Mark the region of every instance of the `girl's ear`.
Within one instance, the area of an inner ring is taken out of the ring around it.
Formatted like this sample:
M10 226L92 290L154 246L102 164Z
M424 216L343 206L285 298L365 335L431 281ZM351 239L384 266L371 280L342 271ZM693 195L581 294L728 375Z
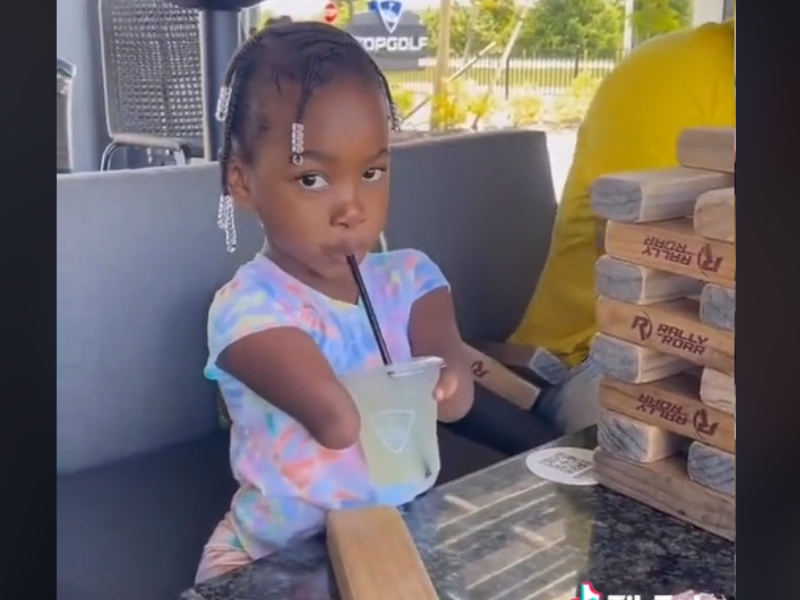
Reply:
M227 166L228 171L227 176L228 188L235 201L239 204L248 208L254 208L253 198L250 186L248 180L248 172L245 166L235 154L230 159Z

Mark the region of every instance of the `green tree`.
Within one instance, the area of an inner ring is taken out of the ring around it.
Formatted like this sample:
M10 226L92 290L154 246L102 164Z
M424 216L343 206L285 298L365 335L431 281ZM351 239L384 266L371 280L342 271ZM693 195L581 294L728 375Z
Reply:
M259 30L263 29L270 20L277 17L274 13L267 9L261 8L259 11L259 16L258 23L256 28ZM252 30L250 33L254 33Z
M260 13L260 18L259 23L257 27L258 30L262 29L274 22L279 22L289 20L291 20L291 17L284 15L276 15L268 10L262 10ZM252 30L250 33L254 33Z
M497 42L495 52L500 52L508 40L520 10L516 0L473 0L469 3L456 4L452 7L450 41L451 54L457 56L467 56L476 54L493 41ZM420 13L421 20L429 29L429 47L432 53L436 52L439 29L439 12L435 9L427 9Z
M692 16L692 6L690 0L636 0L631 18L635 42L640 43L658 35L686 28L691 24Z
M343 27L350 23L353 14L359 14L368 11L368 0L335 0L338 7L338 17L335 23L338 26Z
M615 56L619 51L622 44L624 17L624 8L619 0L539 0L529 12L521 37L519 46L526 51L552 57L574 57L585 55L596 57Z

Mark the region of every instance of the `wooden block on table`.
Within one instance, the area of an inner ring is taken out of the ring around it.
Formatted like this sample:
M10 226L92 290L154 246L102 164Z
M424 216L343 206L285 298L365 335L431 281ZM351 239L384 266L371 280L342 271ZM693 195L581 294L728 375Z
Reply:
M735 331L736 298L735 289L723 287L716 284L706 284L701 292L700 303L700 310L699 315L702 322L710 326L732 332Z
M601 409L597 427L597 438L599 446L605 451L612 455L636 462L645 463L650 463L661 460L686 449L688 441L680 436L655 426L612 411Z
M563 382L569 373L569 368L556 356L545 348L534 347L509 343L479 342L472 345L476 349L508 367L516 367L526 369L549 384L555 386Z
M607 377L601 380L599 392L600 408L635 419L691 440L698 441L726 452L735 453L735 419L733 415L702 403L699 398L700 377L695 374L684 373L659 381L643 384L630 384Z
M735 542L735 499L694 482L688 477L684 456L676 455L655 463L641 464L613 456L598 448L594 453L595 475L599 484L630 498L729 540Z
M388 507L375 507L358 510L332 511L327 518L327 546L334 573L342 600L407 600L411 598L422 600L438 600L438 595L423 564L412 538L402 518L396 509Z
M702 402L719 410L735 415L736 396L735 377L709 368L705 368L702 373L700 392L700 397Z
M628 222L651 222L692 216L698 196L710 190L733 186L735 178L730 174L680 167L646 171L622 173L599 177L591 188L591 207L597 215L608 220Z
M695 234L691 220L686 218L652 224L623 223L614 221L609 221L606 228L605 251L609 256L632 263L698 279L731 288L735 288L736 260L736 248L734 244L706 239Z
M599 333L594 337L590 351L591 359L603 373L620 380L631 383L645 383L659 380L696 367L692 362L604 334Z
M677 145L677 158L680 165L687 167L729 173L735 173L735 127L697 127L684 130L679 137Z
M693 442L689 448L687 460L687 467L688 475L693 481L729 496L735 496L735 455L698 442Z
M532 408L541 392L537 386L516 374L496 360L467 344L463 345L470 362L474 381L495 394L502 397L521 408L528 410Z
M732 186L724 189L709 191L699 196L695 205L693 221L695 233L705 238L728 242L735 243L735 190Z
M700 294L704 284L696 279L631 263L604 255L597 261L595 271L595 282L597 294L625 302L643 305Z
M702 323L699 318L699 302L686 298L644 306L625 303L599 296L597 307L597 323L600 332L708 367L730 374L734 374L734 334Z

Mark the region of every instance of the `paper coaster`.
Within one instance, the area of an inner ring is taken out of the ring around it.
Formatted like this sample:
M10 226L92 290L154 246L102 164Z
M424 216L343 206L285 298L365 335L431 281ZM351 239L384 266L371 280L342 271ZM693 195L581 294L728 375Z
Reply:
M534 451L526 457L525 463L530 472L544 480L566 485L581 486L596 485L597 481L594 472L593 450L574 447L552 447Z

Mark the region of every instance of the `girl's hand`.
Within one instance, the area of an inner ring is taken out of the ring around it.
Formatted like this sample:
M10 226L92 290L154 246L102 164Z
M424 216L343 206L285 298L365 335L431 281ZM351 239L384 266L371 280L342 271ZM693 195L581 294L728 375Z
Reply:
M446 367L442 369L442 370L438 381L434 389L434 399L438 402L446 401L454 396L458 388L458 380L455 374Z
M413 305L409 323L409 341L413 356L433 356L440 357L445 361L445 366L433 391L433 395L437 403L437 417L440 422L453 423L461 419L469 412L474 400L474 384L470 367L471 361L460 335L456 321L452 297L447 286L442 286L431 291L419 298Z

